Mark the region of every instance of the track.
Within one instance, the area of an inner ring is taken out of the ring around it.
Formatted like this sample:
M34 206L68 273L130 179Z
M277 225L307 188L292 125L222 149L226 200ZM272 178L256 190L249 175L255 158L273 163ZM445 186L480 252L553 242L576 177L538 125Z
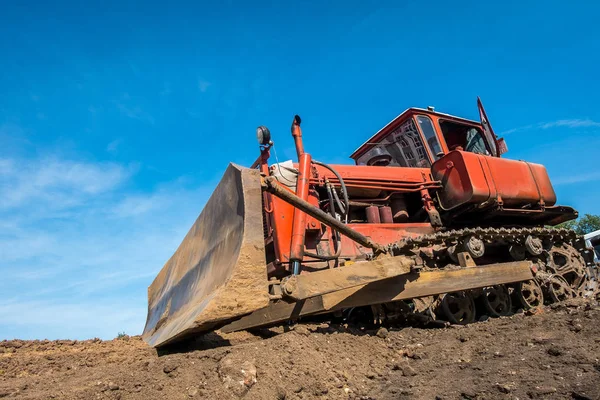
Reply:
M445 231L416 238L407 238L389 247L391 254L418 257L423 260L424 270L434 270L459 268L461 254L467 254L480 266L492 263L527 260L533 262L535 280L508 285L497 285L474 290L450 293L407 301L409 307L392 303L372 307L374 320L381 321L391 316L410 319L409 312L434 319L441 318L453 324L467 324L481 318L507 316L520 309L528 309L577 297L598 297L597 278L597 267L593 262L593 254L586 249L583 239L570 230L547 228L465 228L465 229Z

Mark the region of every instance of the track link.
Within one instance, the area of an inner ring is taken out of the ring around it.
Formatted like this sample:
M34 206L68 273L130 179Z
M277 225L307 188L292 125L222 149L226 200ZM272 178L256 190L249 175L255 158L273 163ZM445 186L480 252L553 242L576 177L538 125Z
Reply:
M507 315L518 309L527 309L576 297L598 297L598 267L593 260L593 254L585 246L585 241L572 230L536 227L514 228L486 228L478 227L444 231L413 238L407 238L389 246L388 250L393 255L407 255L421 257L424 270L446 269L459 267L459 253L468 253L478 266L499 262L529 260L533 266L534 280L510 285L499 285L458 293L449 293L413 301L412 312L427 315L433 318L440 317L452 323L465 324L482 317L495 317ZM394 308L390 305L377 306L376 313L381 317L381 309Z

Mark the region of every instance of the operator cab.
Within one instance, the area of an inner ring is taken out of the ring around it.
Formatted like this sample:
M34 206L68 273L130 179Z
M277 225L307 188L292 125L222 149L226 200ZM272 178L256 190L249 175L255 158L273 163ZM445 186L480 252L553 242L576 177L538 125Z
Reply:
M437 112L431 106L427 109L409 108L385 126L362 145L350 156L357 165L415 167L428 168L439 158L451 151L457 150L497 157L506 152L506 147L502 139L497 139L490 127L482 106L480 108L482 123Z

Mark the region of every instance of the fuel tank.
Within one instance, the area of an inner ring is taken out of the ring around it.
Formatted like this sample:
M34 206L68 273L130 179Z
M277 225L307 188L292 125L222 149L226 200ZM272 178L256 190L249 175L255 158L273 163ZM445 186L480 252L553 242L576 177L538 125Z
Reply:
M521 208L525 206L553 206L556 202L556 196L545 167L543 165L489 156L463 151L452 151L435 162L432 166L432 173L435 179L441 181L443 188L438 193L438 198L442 209L447 211L455 209L464 205L475 205L482 208L493 203L497 203L510 208Z

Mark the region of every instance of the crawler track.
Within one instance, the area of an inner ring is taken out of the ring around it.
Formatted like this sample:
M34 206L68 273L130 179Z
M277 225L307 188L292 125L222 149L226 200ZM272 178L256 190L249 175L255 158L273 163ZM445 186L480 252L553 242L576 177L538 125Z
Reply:
M598 295L597 284L597 267L593 261L593 256L589 250L585 248L585 242L571 230L547 228L465 228L465 229L445 231L416 238L407 238L388 247L392 255L404 255L420 257L424 270L447 269L458 268L460 253L468 254L478 266L501 262L529 260L533 263L534 280L510 285L498 285L475 290L431 296L413 301L411 312L425 314L433 318L442 318L456 324L466 324L484 316L497 317L507 315L518 309L526 309L578 297L590 297ZM384 305L375 312L379 319L382 315L381 309L394 309L398 307L390 305Z

